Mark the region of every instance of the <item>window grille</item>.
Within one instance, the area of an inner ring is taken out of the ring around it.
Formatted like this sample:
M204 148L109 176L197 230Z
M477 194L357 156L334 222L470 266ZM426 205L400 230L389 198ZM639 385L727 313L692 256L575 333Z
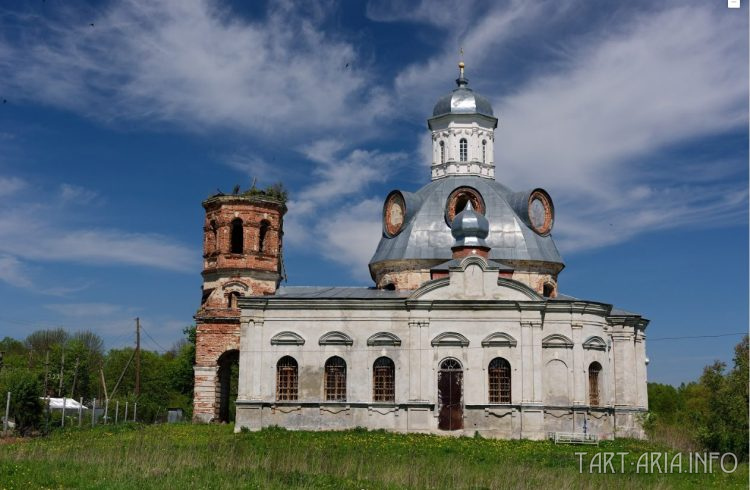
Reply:
M376 402L393 402L395 399L395 366L392 360L386 357L380 357L375 362L373 366L373 400Z
M467 140L465 139L461 139L459 144L460 156L460 160L461 162L465 162L469 159L467 157L468 149Z
M511 371L509 362L502 358L496 358L491 361L488 369L489 379L489 403L511 403Z
M276 399L280 401L292 401L298 399L298 365L295 359L289 356L284 356L277 362L277 380Z
M441 364L440 369L443 370L462 370L462 367L459 361L455 359L449 358L444 360Z
M346 364L344 360L337 355L328 359L325 364L325 397L327 401L346 401Z

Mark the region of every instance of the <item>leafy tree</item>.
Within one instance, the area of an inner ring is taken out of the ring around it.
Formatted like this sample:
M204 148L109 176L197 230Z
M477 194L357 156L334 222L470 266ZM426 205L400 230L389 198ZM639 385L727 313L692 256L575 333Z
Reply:
M649 401L651 416L646 428L653 436L661 429L671 429L671 434L688 434L706 450L721 452L732 452L739 458L747 460L748 456L748 405L750 401L748 394L749 379L748 366L748 336L735 347L734 368L727 373L726 363L718 361L704 368L703 374L697 382L683 384L676 390L671 386L654 383L649 383Z
M39 428L43 410L43 405L40 399L41 387L38 377L27 369L6 370L0 378L0 387L1 393L11 392L10 416L15 422L17 431L24 435Z
M709 411L703 418L698 428L698 438L709 450L723 452L732 452L740 458L747 459L748 455L748 337L747 336L735 347L734 368L730 373L724 376L725 363L716 361L713 365L706 367L700 381L707 391L707 400Z
M179 346L172 365L171 380L171 387L177 392L187 396L192 400L194 385L194 373L196 332L196 326L184 327L183 331L187 340Z
M43 353L51 349L56 346L61 346L65 344L69 337L68 333L62 328L56 328L58 329L38 330L27 336L25 343L27 348L38 353Z

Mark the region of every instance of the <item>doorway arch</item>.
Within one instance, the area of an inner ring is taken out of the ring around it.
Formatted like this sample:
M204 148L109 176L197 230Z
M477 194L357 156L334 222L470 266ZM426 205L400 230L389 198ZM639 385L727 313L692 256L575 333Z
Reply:
M451 358L446 358L441 362L438 374L438 400L439 408L438 429L450 431L463 429L463 368L461 364L457 359Z
M218 422L234 422L236 413L235 406L238 388L239 360L239 350L233 349L224 352L218 359L217 384L217 394Z

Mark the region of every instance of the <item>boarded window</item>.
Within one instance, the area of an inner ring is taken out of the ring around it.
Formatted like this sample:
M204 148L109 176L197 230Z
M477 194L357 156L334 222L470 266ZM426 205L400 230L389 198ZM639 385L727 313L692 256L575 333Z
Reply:
M333 356L326 361L325 366L325 399L328 401L346 401L346 364L344 360L337 356Z
M602 367L598 362L592 362L589 367L589 404L592 406L600 406L599 380L600 374Z
M380 357L375 362L373 366L373 400L376 402L391 402L395 401L395 366L392 360L387 357Z
M490 362L488 370L489 384L489 403L511 403L511 370L509 362L502 358L495 358Z
M238 254L242 254L244 247L243 224L242 219L236 218L231 223L231 253Z
M461 139L459 143L459 147L460 161L465 163L468 159L467 155L468 153L468 147L467 140L465 139Z
M264 219L260 224L259 230L259 234L258 251L262 253L262 252L266 252L266 245L267 247L266 241L267 235L270 227L270 223Z
M289 356L284 356L277 362L277 380L276 399L280 401L293 401L298 399L298 365L295 359Z

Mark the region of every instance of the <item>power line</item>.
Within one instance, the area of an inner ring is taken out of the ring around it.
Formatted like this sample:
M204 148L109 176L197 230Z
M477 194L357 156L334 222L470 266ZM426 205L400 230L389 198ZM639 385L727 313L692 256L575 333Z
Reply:
M692 339L707 338L713 338L730 336L737 335L746 335L748 332L733 332L735 333L730 333L711 335L687 336L668 337L656 338L647 338L647 342L666 340Z
M152 342L164 352L168 352L168 349L166 349L153 338L145 329L141 324L141 329Z

